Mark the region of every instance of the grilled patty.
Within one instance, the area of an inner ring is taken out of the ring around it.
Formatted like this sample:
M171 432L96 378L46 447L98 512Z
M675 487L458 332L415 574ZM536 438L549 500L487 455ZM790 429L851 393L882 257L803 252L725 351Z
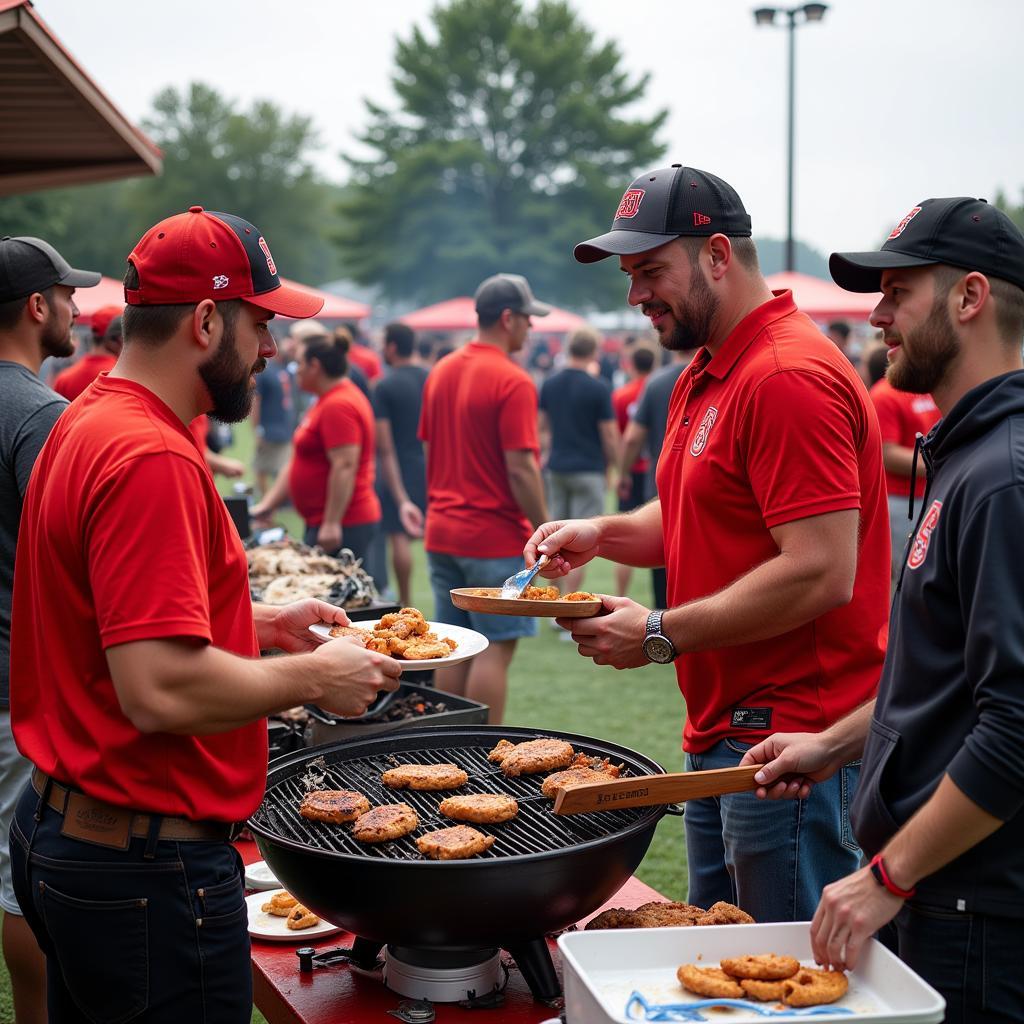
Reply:
M370 803L364 795L355 791L343 790L320 790L307 793L303 798L299 811L300 815L310 820L340 824L354 821L370 809Z
M483 853L495 843L495 837L485 835L477 830L465 825L458 825L434 831L417 839L416 844L421 853L433 859L440 860L464 859Z
M542 794L552 799L556 797L559 790L594 783L611 781L614 777L608 774L585 767L578 767L556 772L546 778L541 787Z
M500 741L488 756L489 760L499 762L503 771L507 776L514 777L526 774L534 774L566 767L573 761L574 751L571 745L563 740L546 738L523 742L514 745L504 740Z
M378 843L397 839L409 834L418 827L418 816L412 807L404 803L379 805L361 816L354 823L352 833L356 840L365 843Z
M441 802L438 808L441 814L455 820L491 824L506 822L518 814L518 802L510 796L502 794L467 794L446 798Z
M436 791L454 789L464 785L468 780L468 774L455 763L443 763L441 764L404 764L384 771L382 775L382 783L389 788L428 791Z

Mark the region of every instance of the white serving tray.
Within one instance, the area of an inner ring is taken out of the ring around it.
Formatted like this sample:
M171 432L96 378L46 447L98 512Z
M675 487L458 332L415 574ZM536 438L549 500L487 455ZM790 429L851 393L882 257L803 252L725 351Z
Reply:
M639 991L649 1003L664 1004L694 1002L702 998L686 992L676 980L676 968L685 963L716 967L721 958L772 953L796 957L806 966L815 967L810 942L810 922L584 931L563 934L558 940L564 966L565 1013L568 1024L625 1024L642 1018L625 1016L625 1007L633 991ZM944 999L880 943L872 939L863 950L856 970L849 974L849 992L832 1006L846 1008L854 1013L825 1013L808 1018L819 1024L856 1021L877 1024L937 1024L944 1019ZM724 1024L745 1024L773 1019L735 1009L702 1010L706 1019ZM795 1016L775 1018L783 1021L802 1019Z

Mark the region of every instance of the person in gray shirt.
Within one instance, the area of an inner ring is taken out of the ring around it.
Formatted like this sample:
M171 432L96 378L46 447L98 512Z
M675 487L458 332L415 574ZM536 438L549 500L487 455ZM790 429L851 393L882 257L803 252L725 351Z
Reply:
M98 285L101 274L73 269L52 247L38 238L5 238L0 241L0 404L0 906L3 910L3 951L11 979L15 1013L17 1021L42 1021L46 1019L45 961L15 899L11 878L8 832L14 808L33 766L18 753L11 731L9 705L11 607L16 546L22 503L33 465L54 423L68 402L44 384L38 374L44 357L67 357L74 352L71 329L78 312L72 297L76 288Z

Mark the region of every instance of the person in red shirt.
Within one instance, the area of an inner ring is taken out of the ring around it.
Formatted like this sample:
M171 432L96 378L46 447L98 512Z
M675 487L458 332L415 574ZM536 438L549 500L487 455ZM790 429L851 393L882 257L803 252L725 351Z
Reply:
M449 590L460 587L500 587L504 580L523 567L520 553L532 529L547 518L539 465L538 396L530 376L509 357L523 348L531 327L531 317L548 315L551 308L536 301L524 277L502 274L486 279L476 291L475 302L479 328L477 338L435 364L425 383L419 434L424 443L427 471L427 508L425 544L438 621L473 628L489 638L489 648L472 661L436 672L437 687L489 704L491 724L503 721L508 670L519 637L536 635L535 619L460 611L452 605Z
M627 429L640 397L654 366L654 354L649 348L634 344L629 350L626 361L629 381L613 392L612 401L621 437L624 444ZM650 460L645 453L628 465L621 465L618 486L618 511L628 512L640 507L644 502L647 474L650 468ZM632 566L616 564L615 575L617 592L621 597L627 593L632 575Z
M375 384L383 375L381 359L355 323L351 323L344 326L351 340L351 344L348 355L350 364L357 366L363 373L369 385Z
M78 397L99 374L112 369L122 348L122 305L107 305L99 308L93 313L91 323L91 347L79 360L59 373L53 380L53 390L71 402Z
M896 580L905 557L907 541L911 531L912 521L908 514L916 439L918 435L926 436L941 416L931 396L897 390L883 377L872 386L869 393L879 421L888 500L891 535L891 576ZM922 465L913 490L915 501L924 496L925 476Z
M269 247L257 228L236 216L193 208L151 228L128 257L124 349L115 369L101 378L68 409L40 453L27 490L16 564L12 619L11 712L15 741L36 768L18 803L11 834L15 892L48 962L50 1019L248 1022L251 1011L251 971L240 859L228 840L261 800L267 776L267 714L311 701L348 716L364 711L380 689L396 689L399 663L346 642L317 645L307 627L317 621L347 623L344 611L314 599L278 608L251 604L245 552L187 424L206 411L229 423L244 419L252 400L256 377L276 348L267 324L274 313L310 317L320 301L281 285ZM261 660L258 652L274 647L288 655Z
M296 379L299 388L318 397L293 435L293 454L268 493L251 511L256 518L264 518L288 497L306 523L305 542L332 554L345 545L378 582L384 578L372 561L381 517L381 506L375 490L375 421L369 400L347 376L348 337L338 334L333 337L314 336L299 345Z
M632 514L545 525L535 532L524 552L530 565L544 552L554 557L544 574L556 576L596 555L638 566L666 564L669 610L649 610L626 598L605 598L605 615L565 622L584 657L618 668L673 662L688 714L682 739L689 770L736 766L750 746L778 729L822 730L874 696L883 659L889 577L888 529L878 423L863 384L849 362L795 306L790 292L771 293L759 271L749 218L732 186L706 172L678 165L644 174L626 191L609 233L575 247L577 261L593 262L615 253L630 281L629 301L649 316L663 346L673 351L703 345L676 383L657 472L658 498ZM760 921L808 919L824 886L854 868L859 860L846 812L859 768L851 763L835 775L831 787L777 815L751 792L687 803L688 900L704 907L721 900L737 903Z

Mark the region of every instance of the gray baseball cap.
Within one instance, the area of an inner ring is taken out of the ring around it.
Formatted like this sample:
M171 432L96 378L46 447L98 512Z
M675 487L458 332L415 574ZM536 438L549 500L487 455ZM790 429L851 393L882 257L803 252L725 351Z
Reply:
M497 274L487 279L480 284L475 294L475 309L478 314L487 315L499 315L505 309L509 309L513 312L530 316L547 316L551 311L551 307L536 300L525 277L511 274Z
M73 288L94 287L100 283L101 273L74 269L67 262L50 244L38 238L27 236L15 237L5 236L0 241L0 302L5 302L28 296L57 284Z

